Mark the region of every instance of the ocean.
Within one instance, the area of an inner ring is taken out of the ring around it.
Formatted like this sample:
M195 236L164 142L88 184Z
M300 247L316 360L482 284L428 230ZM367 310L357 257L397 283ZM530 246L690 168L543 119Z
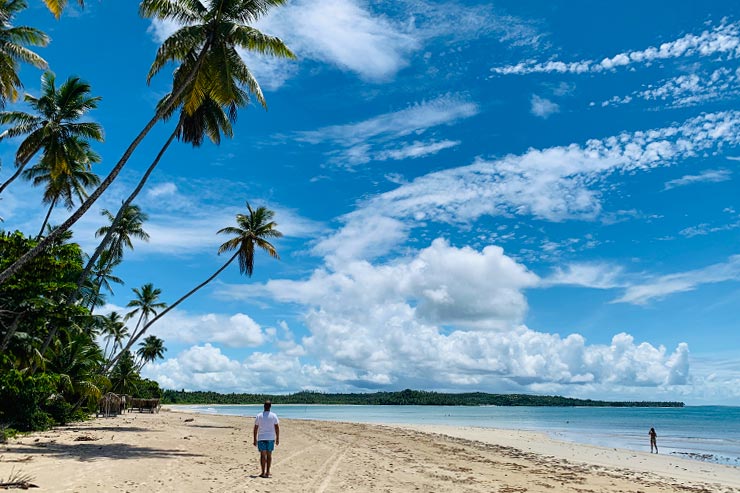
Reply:
M373 406L317 405L275 405L272 409L281 417L287 418L368 423L446 425L529 430L543 432L558 440L640 451L649 451L648 431L652 426L657 430L660 453L740 467L740 407L716 406L689 406L680 408L530 407L467 406ZM263 409L261 405L236 405L202 406L179 406L192 412L244 416L254 416Z

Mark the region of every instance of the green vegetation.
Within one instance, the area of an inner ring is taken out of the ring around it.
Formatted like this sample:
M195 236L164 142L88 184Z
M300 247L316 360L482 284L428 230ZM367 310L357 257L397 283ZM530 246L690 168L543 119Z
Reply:
M457 405L472 406L492 405L501 406L603 407L684 407L684 402L620 402L576 399L558 396L548 396L517 394L491 394L479 392L471 393L441 393L406 389L398 392L355 393L343 394L308 392L301 392L285 395L251 394L221 394L213 392L194 392L165 390L163 394L163 404L261 404L266 398L277 404L325 404L348 405L442 405L453 406Z
M128 313L95 314L95 310L104 305L113 285L125 283L114 271L124 260L125 251L134 248L134 240L148 241L145 225L148 216L133 202L175 138L198 148L206 138L219 145L222 136L231 137L238 109L247 105L253 97L265 108L266 103L260 87L238 51L254 51L264 56L295 57L280 39L268 36L249 25L286 0L212 0L143 0L138 9L143 16L186 25L162 43L148 73L141 76L149 81L166 66L168 74L174 64L171 91L158 103L156 111L103 180L92 169L102 160L92 147L103 140L103 125L85 120L87 112L104 103L79 76L71 76L60 85L44 60L27 47L45 46L50 38L34 28L12 25L14 16L28 7L24 0L0 0L0 126L0 141L19 142L12 167L4 166L0 195L21 178L42 189L38 210L44 219L30 232L0 230L0 437L87 417L105 392L125 393L144 398L160 397L162 392L157 383L140 377L144 365L165 357L165 342L153 335L145 336L152 324L208 283L237 259L242 274L253 275L255 246L278 259L276 248L267 240L280 237L271 210L261 207L236 215L236 226L217 231L233 236L220 247L218 254L236 251L216 273L171 304L165 303L162 291L149 282L134 290ZM175 115L174 129L142 178L116 212L101 211L109 223L94 234L100 241L90 256L73 239L73 227L111 185L143 139L156 124L166 124ZM5 109L17 100L22 84L18 73L22 63L44 70L39 97L25 94L23 107ZM51 213L62 204L72 214L59 226L48 225ZM68 0L43 0L50 12L58 19Z

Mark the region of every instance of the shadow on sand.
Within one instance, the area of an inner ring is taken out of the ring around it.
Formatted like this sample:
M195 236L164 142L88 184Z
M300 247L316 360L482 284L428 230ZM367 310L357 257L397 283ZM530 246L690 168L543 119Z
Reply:
M13 452L29 456L38 455L43 455L57 457L61 459L69 459L83 461L89 461L104 458L119 460L133 459L203 457L201 454L195 454L174 449L164 449L117 443L101 443L99 441L64 444L50 442L32 445L26 444L18 444L12 447Z

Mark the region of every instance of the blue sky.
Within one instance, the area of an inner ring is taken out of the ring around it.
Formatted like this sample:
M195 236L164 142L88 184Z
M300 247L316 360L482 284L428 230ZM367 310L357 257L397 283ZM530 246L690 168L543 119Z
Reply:
M355 0L293 1L259 21L257 28L282 38L299 56L291 63L244 55L265 92L269 110L254 105L240 111L234 139L196 149L177 143L170 149L137 202L149 215L149 243L137 243L117 272L124 280L103 311L124 310L134 288L152 281L169 303L220 267L218 229L231 224L246 202L271 208L285 237L276 242L281 261L258 254L253 278L242 277L235 266L151 329L168 347L165 360L144 370L165 387L227 391L289 392L299 390L364 391L411 388L450 391L529 392L594 398L683 400L688 403L740 404L740 336L735 309L740 301L740 205L737 195L740 133L740 8L733 2L517 2L480 3L407 0L392 3ZM18 20L49 32L53 42L41 51L60 80L78 74L104 99L91 117L105 126L106 142L94 148L105 158L96 171L104 175L151 115L169 80L166 71L147 86L145 77L159 42L177 27L140 18L132 2L101 1L69 10L58 22L37 2ZM127 195L173 129L172 122L158 125L139 148L115 184L74 230L76 240L92 251L102 208L112 209ZM35 233L44 216L39 191L20 183L9 188L0 205L5 227ZM1 175L7 176L17 142L0 143ZM22 73L27 92L38 95L40 72L26 67ZM67 217L59 209L51 222Z

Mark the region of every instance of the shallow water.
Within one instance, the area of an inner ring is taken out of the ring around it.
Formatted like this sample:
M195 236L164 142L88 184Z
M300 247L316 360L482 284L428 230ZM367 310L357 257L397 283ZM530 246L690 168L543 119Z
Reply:
M554 438L574 442L649 452L648 430L653 427L657 430L660 453L731 465L740 467L740 407L714 406L690 406L682 408L601 408L580 407L572 408L551 407L443 406L357 406L323 405L274 405L273 410L281 417L290 418L371 423L469 426L544 431ZM252 405L242 406L181 406L194 412L243 416L253 416L262 410L261 406Z

